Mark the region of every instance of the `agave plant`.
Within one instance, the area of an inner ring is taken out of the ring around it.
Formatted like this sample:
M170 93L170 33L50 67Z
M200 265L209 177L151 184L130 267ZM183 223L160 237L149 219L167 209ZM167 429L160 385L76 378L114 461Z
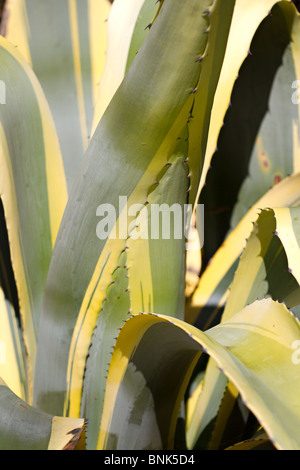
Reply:
M299 122L300 18L294 2L270 0L159 0L51 0L6 0L1 22L0 54L1 274L0 347L0 449L86 449L91 450L202 449L300 449L300 368L300 228ZM170 232L165 237L160 225L164 207L167 211ZM191 231L199 242L197 250L187 242ZM197 207L204 208L204 218L197 219ZM181 215L179 226L175 221L175 208Z

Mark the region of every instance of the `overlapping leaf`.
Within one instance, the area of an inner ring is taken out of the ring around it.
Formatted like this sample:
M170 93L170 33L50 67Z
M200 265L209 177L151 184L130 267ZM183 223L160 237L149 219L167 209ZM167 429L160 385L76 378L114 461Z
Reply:
M87 146L92 127L94 109L98 96L98 87L104 65L107 42L106 22L111 6L110 0L52 0L51 2L35 0L7 0L5 20L2 25L2 33L11 42L16 45L33 69L41 84L50 106L60 142L69 192Z
M105 65L102 73L94 112L92 134L94 132L103 114L122 81L136 55L148 33L147 26L151 24L157 10L157 2L150 0L130 0L126 2L119 0L115 0L112 7L108 18L107 27L107 45Z
M297 207L300 203L300 175L297 173L286 178L268 191L248 212L241 220L235 229L227 236L226 240L215 254L210 263L202 275L196 289L186 310L186 320L190 323L194 323L198 320L199 324L205 329L212 325L217 318L219 318L229 294L229 289L241 255L245 247L251 232L261 210L266 207Z
M233 293L230 287L238 265L238 261L261 209L265 207L289 207L299 205L299 175L295 174L284 179L285 175L297 172L299 163L299 148L297 136L299 132L299 107L292 100L292 84L299 70L299 53L297 45L297 38L299 34L299 15L293 5L286 2L279 2L259 27L251 45L250 52L240 71L233 93L229 110L218 141L218 150L215 155L202 196L208 214L205 219L206 237L204 263L217 250L201 277L186 315L188 321L195 322L198 315L198 325L205 329L221 319L221 315L229 293L231 294L225 308L224 319L238 311L248 303L267 294L284 301L286 295L293 295L288 306L293 306L296 314L299 295L297 280L288 272L289 268L285 253L279 241L274 239L267 224L260 230L260 234L267 228L271 242L279 251L270 255L270 251L251 253L256 261L261 260L260 271L252 278L245 264L243 274L238 276L239 287ZM203 381L202 391L193 403L193 416L187 430L189 445L193 446L209 425L216 435L218 424L215 420L218 414L226 386L213 360L209 360ZM268 111L256 128L250 125L255 123L258 113L252 106L261 105L260 101L255 101L263 88L254 97L255 83L263 76L263 85L267 83L266 74L261 74L262 66L257 67L258 63L275 64L280 47L271 53L264 55L264 51L273 46L273 32L278 40L281 36L281 45L288 44L283 51L282 61L271 82L270 94L268 98ZM231 168L227 161L231 158L238 163L239 169L245 164L244 175L241 179L236 172L232 173L234 181L226 173L226 168ZM234 183L230 187L231 195L221 196L223 187L219 184L223 177ZM245 110L238 107L244 104L251 94L248 104L249 116L252 108L254 119L244 120ZM247 84L246 75L253 78L250 88ZM235 183L237 188L242 186L241 191L234 194ZM211 233L217 234L215 241L210 237ZM248 288L252 294L246 300ZM222 207L215 204L218 197ZM252 241L246 249L249 254ZM249 205L254 203L253 207L248 211ZM224 243L217 249L224 237ZM237 131L239 138L234 138ZM257 197L263 195L256 203ZM250 165L246 160L250 157ZM289 242L285 241L286 249Z
M26 358L24 344L21 329L16 317L13 307L9 301L5 298L2 289L0 292L0 370L0 376L16 395L24 400L26 399L27 386L26 367Z
M300 238L298 229L299 211L299 206L292 208L280 208L264 210L260 214L247 243L239 262L230 290L230 294L227 300L222 318L222 323L230 320L234 314L258 299L263 299L267 296L284 303L293 310L294 314L299 316L299 258L300 254L299 243ZM193 446L205 428L216 416L227 384L223 379L223 375L218 371L215 361L211 359L208 363L201 392L195 399L197 401L193 405L194 414L189 424L188 433L188 442Z
M0 377L0 450L72 450L77 446L84 447L84 440L81 444L81 438L84 439L85 420L81 419L64 418L54 417L40 411L31 407L25 402L16 396L8 387L4 381Z
M205 182L207 172L214 154L218 145L218 139L220 131L223 126L224 121L228 108L234 84L239 74L239 70L250 48L253 37L259 24L268 14L276 2L276 0L254 0L250 2L246 0L237 0L235 6L226 52L213 106L206 153L204 170L202 175L200 189L202 189Z
M181 401L193 369L203 351L208 354L239 391L245 403L258 419L276 448L288 450L298 450L300 446L298 431L300 418L300 407L298 390L300 381L299 366L293 359L293 342L299 338L300 330L299 323L283 304L268 299L255 302L234 315L231 319L209 330L205 333L181 321L158 315L141 314L130 319L121 330L113 355L109 372L105 402L105 413L102 420L98 448L117 449L126 447L126 431L131 424L131 448L139 448L139 436L145 432L148 436L147 444L148 448L159 447L155 437L157 427L160 432L162 448L172 448L174 439L176 421ZM130 384L133 376L141 382L141 393L134 399L126 416L121 412L125 397L132 397ZM144 431L144 423L133 418L143 414L145 410L148 415L148 430Z
M210 163L211 167L207 174L206 183L201 193L200 200L205 205L205 244L203 250L203 268L224 240L227 234L258 199L275 184L294 172L299 171L299 107L292 100L292 85L298 77L300 60L298 46L300 30L299 23L299 14L293 4L288 2L278 2L260 25L252 41L248 55L241 68L231 95L231 101L218 139L217 150ZM224 180L228 186L224 192Z
M298 202L290 200L290 189L282 189L285 194L275 198L273 205L271 188L288 174L298 172L299 150L297 139L299 128L299 108L292 100L292 84L299 67L300 54L296 45L299 32L299 14L290 2L279 2L258 29L253 41L251 53L244 63L234 89L232 103L219 139L218 150L214 157L201 198L205 209L203 260L202 271L206 266L208 259L215 254L203 275L192 303L218 310L218 305L224 305L227 289L232 280L237 258L241 252L252 225L242 233L239 228L231 238L239 239L239 245L236 241L231 244L228 232L233 230L242 218L254 222L256 218L255 207L259 208L286 205L291 206ZM250 125L254 120L249 119L245 121L239 117L245 114L241 107L248 95L249 110L256 116L256 105L260 107L261 87L254 97L255 86L248 86L246 75L259 81L263 75L257 63L261 61L266 65L272 64L278 53L278 47L273 55L267 54L267 49L274 46L272 33L288 43L283 56L283 62L275 74L270 93L268 106L270 110L256 129L257 135ZM252 195L241 196L247 202L238 201L238 193L234 193L233 187L239 187L248 171L248 150L252 151L249 135L253 136L252 142L253 148L251 159L250 174L243 186L251 188ZM241 179L236 171L229 173L231 158L233 166L244 167L245 175ZM230 190L223 194L223 177L229 182ZM270 162L265 172L257 168L263 168L262 159ZM218 263L227 248L228 261L222 259L222 264ZM284 112L278 109L282 101L286 104ZM231 259L229 244L234 252ZM262 198L267 191L270 197ZM259 146L261 151L258 156L256 151ZM265 149L261 149L263 138ZM231 213L233 218L229 226ZM249 69L250 75L244 73ZM237 131L239 138L234 137ZM259 50L258 55L253 48ZM241 221L240 228L245 223ZM283 31L279 35L279 28ZM240 253L235 252L235 247ZM287 202L283 202L286 196ZM226 242L222 245L225 237ZM241 91L244 97L240 96Z
M1 164L0 191L4 212L3 224L5 220L10 245L6 247L10 252L1 268L3 280L7 272L11 280L10 264L11 259L17 291L17 304L16 309L20 311L22 328L27 357L27 370L28 388L27 393L32 394L32 375L35 362L38 328L42 307L42 298L53 248L67 197L66 186L59 144L51 114L43 92L33 72L14 46L0 36L1 79L5 86L5 103L0 106L0 132L1 136L0 157ZM1 233L5 233L4 225Z
M46 411L55 410L55 414L66 413L76 417L80 411L83 378L85 372L84 395L90 389L99 402L95 416L93 404L84 400L84 415L99 424L101 417L106 370L98 367L97 360L99 345L103 344L102 361L108 365L110 360L109 348L113 346L120 326L109 318L115 314L111 302L120 302L119 318L126 319L131 313L146 309L163 311L172 315L182 315L184 300L185 239L174 237L172 223L170 240L137 237L138 225L151 227L151 207L155 204L177 204L181 210L186 202L195 203L204 155L211 106L223 58L234 2L191 1L187 3L173 0L163 3L147 37L95 131L68 202L52 259L44 300L44 311L40 331L40 345L36 375L36 404ZM103 227L98 218L104 202L116 209L117 221L116 226L110 226L109 230L124 229L124 214L129 230L124 237L99 240L96 230ZM120 196L126 196L129 208L138 203L139 208L128 219L124 205L119 208ZM128 311L128 292L130 300Z

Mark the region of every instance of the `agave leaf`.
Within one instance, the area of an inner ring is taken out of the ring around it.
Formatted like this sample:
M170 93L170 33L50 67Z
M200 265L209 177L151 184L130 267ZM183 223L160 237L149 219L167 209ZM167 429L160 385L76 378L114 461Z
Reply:
M32 67L40 82L47 98L55 123L61 147L69 192L80 162L83 157L91 131L94 108L97 97L98 84L104 66L106 46L106 21L111 6L109 0L52 0L51 2L35 0L9 0L6 5L7 15L4 34L8 40L17 46Z
M91 377L95 367L99 378L93 395L99 398L97 413L84 409L85 416L100 423L107 368L100 370L93 358L98 355L91 350L103 337L107 338L105 349L113 348L118 330L108 316L115 315L125 318L130 315L126 301L122 302L122 310L116 312L109 306L110 290L114 288L115 276L122 266L127 272L131 311L137 313L144 309L157 310L181 316L184 298L185 239L176 239L171 233L170 240L133 237L138 223L143 231L152 213L141 209L165 202L170 206L175 202L181 209L186 202L194 204L201 172L211 106L225 49L234 2L222 2L198 1L184 2L173 0L164 3L145 41L99 123L91 141L68 203L52 259L44 300L44 309L39 338L40 342L35 387L36 404L45 411L56 410L54 414L64 413L77 417L80 411L83 377ZM97 238L97 212L99 204L108 203L116 208L117 218L116 228L124 229L124 206L119 209L119 195L127 197L128 207L139 203L139 212L128 218L132 228L125 238L119 237L101 240ZM105 353L104 363L109 364L111 354ZM126 277L120 275L120 282L124 285ZM90 351L90 364L85 362Z
M215 424L216 416L216 412L219 408L224 396L224 391L227 387L228 381L227 377L221 373L217 364L211 360L208 365L209 372L204 373L205 380L202 379L201 389L196 390L191 394L187 403L187 414L188 418L186 422L186 431L187 447L190 448L207 449L211 438L211 434Z
M202 328L206 329L211 326L215 319L222 311L229 294L229 288L232 282L238 263L238 261L246 245L248 239L253 229L253 225L256 221L262 208L275 207L291 207L300 205L300 174L298 173L286 178L268 191L248 212L241 220L237 226L230 232L225 241L213 257L209 265L204 272L187 308L186 313L186 321L193 324L198 320Z
M43 92L32 70L14 46L1 36L0 41L1 69L1 77L5 86L5 96L6 104L0 105L0 132L1 136L0 157L1 163L0 192L3 205L12 263L17 289L23 334L28 359L27 363L28 393L32 394L32 373L35 362L37 337L42 301L51 255L67 198L66 186L59 144L51 114Z
M27 384L26 386L26 361L25 350L20 326L16 318L13 307L8 300L5 299L2 289L0 291L0 376L15 394L24 400L26 397Z
M208 316L207 322L219 315L227 295L227 289L231 282L236 266L236 261L251 230L251 224L246 232L236 232L237 237L230 238L230 234L238 224L242 227L239 221L249 216L249 223L256 220L255 207L259 208L285 205L290 206L298 203L289 200L289 188L282 201L276 198L273 205L272 200L261 198L256 202L258 197L266 192L271 195L270 189L283 178L285 173L298 172L299 155L297 139L297 128L299 128L299 108L292 101L292 91L291 86L294 74L298 74L300 54L296 46L299 32L299 15L292 4L281 2L260 26L253 41L256 48L264 38L264 43L260 50L263 51L271 37L266 37L271 24L285 26L286 13L291 14L294 20L290 44L287 48L283 57L284 61L276 75L269 101L269 111L262 122L251 157L251 175L246 180L241 191L240 199L234 208L237 195L222 195L223 191L219 179L222 179L231 166L223 163L235 155L236 163L244 156L244 149L235 153L237 146L248 142L247 132L252 127L248 125L239 134L245 133L244 138L235 139L232 126L234 121L239 127L241 121L240 114L245 112L240 108L239 94L243 87L246 95L252 87L243 86L243 75L241 74L236 82L234 92L236 107L231 106L228 112L227 125L222 128L218 148L213 160L213 165L208 175L208 180L201 197L205 209L204 226L204 243L201 281L194 293L187 312L187 320L194 323L197 312L197 305L206 306L202 312L202 318ZM260 54L248 56L241 71L253 64L253 76L261 76L260 68L255 70L255 62L259 60ZM228 209L215 212L215 197L220 197L220 204L230 197L232 202L226 205ZM265 173L256 168L262 166L262 157L270 162L274 160ZM229 245L231 250L238 250L232 258L224 257ZM262 152L258 156L256 151L258 147L262 150L262 137L269 154ZM284 113L277 109L282 100L287 108ZM242 183L235 171L236 182L230 188ZM231 227L227 219L230 211L232 214ZM264 62L272 61L272 57L265 55ZM232 182L233 175L227 174L227 179ZM206 266L208 258L214 254L208 266ZM221 253L224 255L220 264L215 261L221 260ZM286 196L288 203L283 203ZM225 243L220 244L225 236ZM284 114L284 120L279 121ZM206 327L204 322L201 327Z
M125 74L127 72L140 48L143 43L159 12L162 4L162 2L158 2L151 0L144 0L142 7L139 12L139 14L135 23L127 58Z
M203 269L224 240L229 230L236 226L239 220L260 197L276 183L294 172L299 171L299 108L292 100L292 85L298 78L300 57L298 46L300 31L300 17L292 2L280 2L272 8L270 13L260 25L252 41L248 55L241 68L231 95L231 102L220 133L216 151L210 162L211 166L199 199L205 208L204 226ZM230 186L224 191L224 180ZM236 169L233 173L232 168Z
M128 0L126 3L121 0L115 0L111 8L107 24L107 47L105 64L99 85L98 98L96 103L94 112L92 134L93 134L103 114L122 81L135 56L143 42L148 32L147 26L150 22L158 8L156 0Z
M233 445L227 448L226 450L236 451L253 450L276 450L270 441L267 437L265 438L261 437L263 438L250 439Z
M254 0L250 2L246 0L237 0L235 6L227 47L213 106L204 167L201 181L200 190L203 187L212 157L217 147L219 134L222 127L227 110L230 103L230 98L234 84L238 76L239 70L247 54L250 49L250 45L258 25L267 15L276 2L276 0Z
M230 318L240 308L256 299L269 295L278 301L285 302L291 293L298 289L300 280L300 275L298 263L300 252L299 247L300 233L298 229L299 207L293 208L277 208L265 210L261 212L243 253L231 287L230 295L226 304L223 316L224 319ZM243 281L244 270L247 270L248 282L247 287ZM239 283L239 295L237 291L237 283Z
M17 397L8 387L4 381L0 377L0 450L71 450L75 448L81 436L84 431L85 423L83 419L78 419L54 417L40 411L30 406L24 401Z
M159 315L145 314L134 316L126 322L119 335L113 355L109 371L103 416L98 444L98 448L118 449L119 441L124 445L126 425L122 420L121 410L125 397L132 397L128 379L128 370L134 369L145 381L144 392L153 396L152 421L159 427L163 448L172 449L173 445L176 420L185 390L196 362L203 351L208 354L239 391L244 402L260 422L271 441L277 449L298 450L300 446L298 431L300 416L299 396L298 392L300 377L297 364L292 360L292 344L299 336L300 324L284 305L269 299L254 302L234 315L231 319L209 330L205 333L186 323L176 319ZM143 432L143 424L137 422L136 435ZM143 403L136 400L135 407L142 413Z
M222 322L229 321L232 316L247 305L258 299L262 299L266 296L270 296L277 300L284 302L293 310L295 314L299 316L299 270L298 265L300 253L299 246L300 235L298 228L299 207L293 208L282 208L270 209L261 211L239 261L222 317ZM198 397L197 410L205 409L212 395L222 397L226 386L222 382L222 376L218 377L215 362L210 359L207 367L202 394ZM192 419L188 433L189 443L194 443L208 423L205 417L201 420ZM212 407L210 407L210 418L213 413ZM217 413L218 405L216 405L215 413ZM195 430L198 423L198 431Z

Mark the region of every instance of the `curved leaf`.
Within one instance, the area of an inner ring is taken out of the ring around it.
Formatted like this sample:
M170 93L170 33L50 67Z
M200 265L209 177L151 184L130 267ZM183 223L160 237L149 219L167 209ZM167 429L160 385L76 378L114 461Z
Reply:
M8 0L6 7L7 15L4 34L8 40L17 46L32 67L40 82L47 98L55 123L61 147L69 192L88 143L91 130L95 103L97 95L98 85L104 65L107 40L106 22L111 6L109 0L52 0L51 2L35 0Z
M20 326L16 318L14 310L10 302L5 299L2 289L0 291L0 376L15 394L24 400L26 396L27 385L26 380L26 363L25 350Z
M298 262L300 254L298 222L300 207L293 208L277 208L265 210L261 212L242 256L231 287L230 295L226 304L223 316L224 320L228 318L245 305L268 295L282 302L287 302L287 298L299 287L300 276ZM247 269L247 286L243 279L244 274ZM287 306L292 307L297 304Z
M231 95L231 102L218 139L217 150L211 161L211 166L199 199L205 208L204 226L203 269L224 240L226 236L255 202L259 198L276 183L294 172L299 171L299 111L292 99L292 85L298 76L300 58L299 51L296 46L300 33L300 16L292 2L278 2L260 25L252 41L249 53L241 68ZM226 181L226 191L224 191L224 181Z
M1 164L0 193L3 204L13 270L17 287L23 332L27 356L28 393L32 393L32 372L34 367L39 320L42 308L42 298L53 248L67 198L66 186L59 144L51 114L43 92L33 72L14 46L0 36L0 72L5 88L6 104L0 105L0 160Z
M206 329L212 325L215 316L220 315L227 299L229 292L229 288L233 280L240 256L245 248L247 241L253 229L253 225L257 220L259 214L262 209L270 207L291 207L300 205L300 174L298 173L286 178L272 188L259 200L255 204L241 220L237 226L228 235L225 241L217 251L209 264L201 276L200 280L188 306L186 312L186 321L193 324L197 322L202 328Z
M194 0L189 3L174 0L163 3L155 22L128 72L95 131L67 206L52 259L44 301L44 311L40 331L40 346L35 385L36 403L44 410L56 410L55 414L68 413L73 416L79 416L84 371L93 333L97 339L101 334L96 325L105 326L102 335L110 339L112 348L118 332L116 325L105 319L112 312L107 303L115 271L121 267L120 259L125 251L131 312L137 312L147 307L176 315L182 315L184 295L185 240L171 235L169 240L135 237L138 224L142 230L151 225L151 208L155 204L167 203L171 207L174 203L182 210L186 202L194 204L199 182L212 102L223 58L234 2L215 2ZM124 228L124 215L127 222L127 208L119 205L121 196L125 196L129 207L140 204L134 215L129 215L126 236L101 240L97 238L97 211L100 204L108 204L116 210L117 223L109 229ZM90 412L89 419L100 420L107 370L97 370L100 377L98 388L99 405L97 415ZM124 309L123 316L131 314Z
M218 139L230 101L232 90L239 73L239 70L250 48L251 42L259 24L267 15L277 1L275 0L253 0L250 2L246 0L236 0L229 37L223 64L213 106L207 146L205 160L205 164L202 175L200 189L205 183L206 175L210 165L211 159L218 145Z
M107 27L107 47L105 64L99 85L98 97L95 106L92 133L93 134L103 114L122 81L128 68L147 33L146 27L149 23L149 16L158 8L155 0L128 0L126 3L121 0L115 0L113 4L108 18ZM145 15L148 20L145 20Z
M221 322L228 321L237 312L258 299L262 299L266 296L270 296L274 299L286 303L299 318L299 270L298 266L300 253L299 243L300 235L298 228L299 207L287 208L270 209L261 211L239 261L230 289L230 293L227 300ZM218 397L220 403L226 386L222 378L222 374L217 372L215 362L210 360L206 369L203 389L196 406L200 410L205 410L214 397ZM192 421L188 433L190 440L192 443L209 422L205 416L200 419ZM219 401L215 401L214 408L210 406L210 417L217 413Z
M159 428L163 448L172 449L173 445L176 420L185 390L195 364L203 351L208 354L239 391L245 403L258 419L276 448L288 450L299 450L300 444L298 431L300 419L300 404L298 391L300 383L299 367L293 360L293 342L299 338L300 324L283 304L268 299L253 303L233 316L230 320L209 330L205 333L181 321L159 315L143 314L131 318L122 328L115 347L108 376L106 396L98 448L118 449L118 443L126 438L123 433L126 426L119 411L125 396L131 396L127 378L129 369L133 369L145 379L145 393L151 394L154 405L152 411ZM143 424L137 424L136 435L143 432ZM136 406L141 414L144 404L136 402Z

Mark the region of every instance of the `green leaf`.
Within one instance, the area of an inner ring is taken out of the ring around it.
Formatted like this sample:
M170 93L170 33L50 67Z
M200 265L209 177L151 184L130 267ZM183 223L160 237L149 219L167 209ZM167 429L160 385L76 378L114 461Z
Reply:
M251 231L251 222L256 222L257 210L265 207L297 205L297 196L294 192L292 180L287 179L285 185L273 193L269 190L289 173L297 173L299 169L298 147L299 109L292 101L292 85L294 77L298 74L300 56L296 45L299 32L299 15L293 5L287 2L280 2L265 19L258 28L252 42L251 53L244 62L232 93L232 104L227 113L226 124L221 130L218 146L200 200L205 206L203 259L200 283L194 294L186 317L189 322L194 322L201 309L202 327L218 316L228 294L228 288L232 280L238 258ZM271 69L274 65L279 49L273 50L275 42L286 38L288 43L283 55L283 61L275 71L274 80L271 85L268 106L269 112L264 116L255 133L255 126L251 127L256 121L260 107L263 88L257 83L266 75L261 73L261 66ZM273 162L266 172L261 170L263 156ZM240 118L246 114L243 108L245 102L252 118L246 121ZM262 150L260 157L256 151L263 141L268 154ZM228 50L235 56L231 36L229 36ZM223 178L229 182L229 189L224 192ZM243 16L243 11L238 3L235 13ZM258 14L263 5L255 5L253 13ZM233 22L231 34L235 37L237 25ZM243 184L242 194L238 202L238 188ZM285 113L278 109L282 101L285 105ZM248 85L249 76L257 87ZM232 167L238 167L239 171L232 172ZM219 86L224 86L221 75ZM225 58L224 68L229 68ZM219 102L216 94L215 107ZM244 190L247 186L249 190L246 195ZM250 167L247 158L251 156ZM208 267L206 262L212 256ZM252 172L248 178L247 171ZM276 35L276 41L271 38ZM246 19L250 13L245 14ZM251 143L250 134L253 138Z
M98 97L95 106L93 121L92 135L111 100L121 83L136 54L143 42L148 32L147 26L158 8L156 0L129 0L125 3L121 0L115 0L112 6L107 23L107 48L105 62L102 76L99 85Z
M4 381L0 377L0 450L73 450L76 446L84 430L85 422L83 419L78 419L54 417L35 409L19 398L8 388Z
M300 274L298 266L298 262L300 255L300 233L298 229L298 223L300 212L300 208L276 208L262 211L259 216L242 256L231 287L231 291L222 317L226 320L245 305L268 295L284 303L292 292L299 288ZM247 283L242 279L247 270Z
M293 343L299 338L300 324L284 305L269 299L255 302L234 315L231 319L209 330L205 333L179 320L159 315L145 314L134 316L126 322L119 335L109 370L103 417L98 445L98 449L107 448L107 443L111 443L109 450L118 449L119 442L126 443L126 427L121 410L126 396L131 396L128 380L128 370L133 370L145 380L145 393L152 394L152 420L159 428L163 448L173 449L173 445L176 421L180 405L192 372L198 359L203 351L208 354L239 391L244 402L257 418L276 448L286 450L299 450L300 444L298 431L300 420L299 386L300 382L299 367L293 359ZM144 432L143 424L138 423L135 432L136 437ZM136 408L142 413L143 403L139 406L136 399ZM131 449L135 448L131 442ZM156 430L153 424L152 431Z
M26 368L26 356L22 333L19 323L16 318L14 310L10 302L5 299L2 289L0 291L0 376L14 393L22 399L26 398L27 385Z
M32 393L32 377L35 361L38 330L42 306L42 298L53 248L67 198L66 184L58 140L50 111L41 87L31 69L14 46L1 36L0 41L0 68L1 78L5 86L5 104L0 105L0 132L1 136L0 155L1 167L0 190L9 242L10 255L17 289L23 334L27 357L28 401Z
M68 1L52 0L51 2L35 0L16 1L8 0L6 7L8 11L8 19L5 26L5 35L8 40L17 46L32 67L40 82L47 98L54 119L63 157L64 165L69 192L80 163L87 147L92 128L94 109L98 94L98 85L104 65L107 40L106 35L106 22L111 6L109 0L72 0Z
M268 14L276 2L276 0L253 0L250 2L247 0L237 0L235 4L234 12L223 65L215 96L212 112L208 140L205 159L205 165L201 180L201 189L205 181L206 175L210 165L211 159L217 147L219 134L222 127L227 110L230 103L230 99L233 87L239 73L239 70L246 57L251 45L251 42L259 24Z
M151 208L155 204L175 204L182 210L185 203L195 203L201 172L209 122L210 111L223 59L234 2L215 2L212 6L209 0L185 2L172 0L164 3L146 39L101 120L92 138L68 202L52 258L44 299L44 310L40 329L38 362L36 370L35 403L44 410L56 414L67 413L72 416L79 416L85 365L97 321L104 332L95 331L95 337L111 338L111 349L118 333L116 326L109 318L112 309L107 302L116 270L121 266L120 258L125 251L131 311L137 313L144 309L156 310L175 315L182 315L184 301L185 237L176 239L171 231L170 240L135 237L138 223L142 230L151 225ZM100 204L109 203L116 209L117 220L115 228L124 229L124 206L119 208L120 196L126 196L129 208L138 203L140 208L128 218L129 233L123 238L97 239L97 210ZM95 395L99 398L97 416L90 411L91 418L100 424L106 371L97 367L101 387Z
M300 205L300 174L298 173L286 178L272 188L259 200L254 205L242 219L239 223L227 236L226 240L217 251L211 260L209 265L202 274L197 287L186 310L186 321L193 324L197 321L197 325L205 329L211 326L216 319L222 312L229 293L229 288L233 280L240 256L245 248L248 239L253 229L253 225L257 220L259 214L263 208L276 207L295 207Z
M126 67L126 72L127 72L140 48L144 41L148 33L148 30L152 27L153 23L157 16L161 7L161 2L150 0L144 0L137 19L135 25L131 39L127 60Z
M300 58L299 51L295 44L299 42L300 26L299 13L291 2L278 2L259 26L250 46L248 56L241 67L232 92L230 104L219 137L216 151L210 162L211 167L207 174L206 183L201 193L200 201L205 207L204 229L203 268L224 240L229 230L233 229L254 203L273 186L287 176L299 170L299 144L298 140L299 130L299 107L292 102L292 84L298 79ZM226 181L226 191L224 191L224 181Z
M300 250L299 246L300 234L298 227L300 211L299 207L289 208L280 208L264 210L260 213L241 256L236 270L222 317L221 322L229 321L237 312L258 299L262 299L269 296L276 300L283 302L299 317L299 283L300 279L299 264ZM214 360L209 360L205 375L203 390L197 401L197 409L204 410L215 396L219 397L219 404L227 386L222 379L222 374L217 372ZM195 442L195 440L208 423L208 419L204 416L201 420L192 419L188 433L190 442ZM217 413L219 405L217 401L210 408L210 418Z

